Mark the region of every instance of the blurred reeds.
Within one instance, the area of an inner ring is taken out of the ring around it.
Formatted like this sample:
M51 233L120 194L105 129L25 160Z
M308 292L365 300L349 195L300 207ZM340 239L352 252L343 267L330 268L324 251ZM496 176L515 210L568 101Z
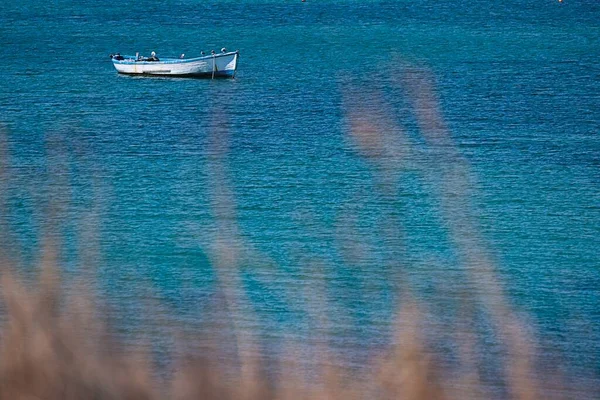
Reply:
M312 371L306 372L293 352L284 360L277 360L275 372L267 359L246 343L248 333L235 325L244 302L239 270L242 258L260 259L250 244L244 242L236 224L235 201L227 173L228 133L226 115L215 115L209 144L211 201L216 226L210 241L211 263L216 266L224 303L223 310L232 320L238 354L236 361L219 356L219 344L202 352L178 355L171 374L161 374L142 347L134 348L123 343L106 322L97 305L103 299L96 299L86 287L66 288L60 277L60 260L56 255L59 245L50 233L44 247L37 280L21 281L15 260L4 244L1 257L0 399L374 399L569 398L565 383L537 372L534 347L529 328L513 310L494 271L494 263L480 235L476 217L471 213L469 195L471 174L467 163L455 146L442 120L431 77L422 69L406 68L396 75L394 83L405 89L428 152L424 155L411 146L411 139L391 116L394 112L381 93L344 84L348 139L360 155L373 166L382 197L393 197L397 191L397 178L405 168L416 170L432 183L451 237L474 290L464 297L464 313L451 332L459 359L450 365L439 359L428 338L445 332L431 332L431 325L424 323L428 307L411 294L410 282L404 279L400 268L393 274L403 295L396 319L394 336L387 349L358 371L344 368L326 348L317 348L310 363ZM479 350L469 307L472 302L483 304L505 353L496 362L501 365L500 390L491 389L481 376L483 358ZM389 246L400 246L402 241L402 221L390 214L382 231ZM4 135L0 135L0 184L6 182L8 151ZM321 304L314 318L324 330L333 323L326 304ZM325 297L319 292L327 279L321 272L307 297L324 301ZM220 343L218 328L196 334L208 337L208 343ZM60 193L55 195L47 213L60 215ZM350 229L356 216L349 214L340 222L341 230ZM351 261L368 249L348 248L347 261ZM0 192L0 212L4 217L8 211ZM54 175L65 177L58 162ZM1 236L5 244L10 242L5 231ZM86 262L94 264L93 252ZM388 260L393 269L396 260Z
M309 379L303 370L293 363L282 364L282 369L274 374L267 374L264 358L240 355L238 365L224 365L217 349L182 359L168 380L159 377L144 351L128 348L117 343L85 296L66 296L53 267L48 264L35 287L26 287L3 268L2 299L3 320L0 349L0 399L160 399L303 399L372 398L395 399L487 398L489 394L477 377L476 370L463 366L463 371L447 371L436 363L434 353L424 341L419 308L415 303L407 302L398 316L398 329L388 354L378 359L358 374L344 369L331 359L315 364L315 374ZM510 397L520 399L539 398L537 385L528 364L521 362L522 353L506 361L507 380L512 390ZM465 365L469 366L468 331L458 335L463 338Z

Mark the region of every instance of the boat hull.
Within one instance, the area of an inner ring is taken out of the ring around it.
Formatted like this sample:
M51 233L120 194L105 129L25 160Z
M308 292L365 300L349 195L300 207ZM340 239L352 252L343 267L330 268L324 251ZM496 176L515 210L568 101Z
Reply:
M115 68L120 74L137 75L168 76L177 77L231 78L235 76L239 54L236 50L236 52L222 53L197 58L187 59L182 59L166 58L159 61L142 61L130 56L124 56L122 60L112 59Z

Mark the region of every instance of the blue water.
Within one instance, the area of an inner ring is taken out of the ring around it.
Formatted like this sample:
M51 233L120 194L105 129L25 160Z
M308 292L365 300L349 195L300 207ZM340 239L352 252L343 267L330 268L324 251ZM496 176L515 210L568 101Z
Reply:
M163 328L149 328L155 304L179 326L196 326L217 319L254 334L269 352L290 342L304 342L322 332L344 362L360 365L388 344L401 297L409 291L428 309L432 323L442 327L434 341L443 357L454 357L445 333L454 328L464 302L484 315L486 310L463 252L483 252L511 308L531 324L542 369L559 363L573 378L599 383L600 370L600 67L600 5L597 1L551 0L453 2L421 1L219 1L168 0L155 2L90 0L40 2L24 0L0 4L0 127L5 145L0 182L3 250L26 274L39 264L41 244L53 237L60 239L62 268L73 277L91 268L97 278L97 290L107 299L124 331L141 332L168 350ZM190 56L223 47L241 52L237 79L219 81L123 77L115 72L107 55L114 52ZM417 117L410 79L429 83L449 140L441 147L453 149L462 178L448 189L446 172L456 165L433 152ZM410 144L382 146L391 152L410 149L415 158L374 153L351 132L353 116L371 121L392 138L407 137ZM488 318L476 317L482 354L499 352ZM242 311L223 310L220 287L234 286ZM465 228L472 246L460 247ZM230 264L239 272L230 276Z

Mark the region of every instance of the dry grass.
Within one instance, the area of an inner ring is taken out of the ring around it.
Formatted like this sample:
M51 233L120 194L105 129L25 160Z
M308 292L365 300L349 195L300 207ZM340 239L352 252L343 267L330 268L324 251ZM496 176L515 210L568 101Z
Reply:
M98 317L88 297L67 295L53 267L45 265L41 279L32 287L26 287L4 268L2 280L2 306L4 319L0 333L0 399L294 399L449 399L484 398L489 394L478 378L475 370L463 367L460 373L445 370L435 362L434 352L425 344L420 312L415 302L408 301L399 315L396 337L387 355L373 361L371 365L357 373L338 368L334 359L316 363L317 373L309 380L304 370L293 363L278 363L282 368L276 375L264 373L269 367L262 358L240 354L236 365L224 365L216 349L181 360L170 378L158 378L159 374L142 351L121 346ZM510 389L510 397L517 399L539 398L538 387L528 363L513 353L506 367L506 381Z

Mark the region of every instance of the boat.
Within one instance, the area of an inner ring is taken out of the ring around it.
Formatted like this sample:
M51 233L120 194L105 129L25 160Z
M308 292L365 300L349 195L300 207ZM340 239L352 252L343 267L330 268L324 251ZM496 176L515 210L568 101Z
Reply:
M185 58L184 54L177 58L158 58L153 51L150 57L142 57L137 52L135 56L121 55L118 53L109 55L114 65L119 74L163 76L178 77L233 78L236 72L239 55L239 51L228 52L224 47L219 54L211 50L211 54L193 58Z

